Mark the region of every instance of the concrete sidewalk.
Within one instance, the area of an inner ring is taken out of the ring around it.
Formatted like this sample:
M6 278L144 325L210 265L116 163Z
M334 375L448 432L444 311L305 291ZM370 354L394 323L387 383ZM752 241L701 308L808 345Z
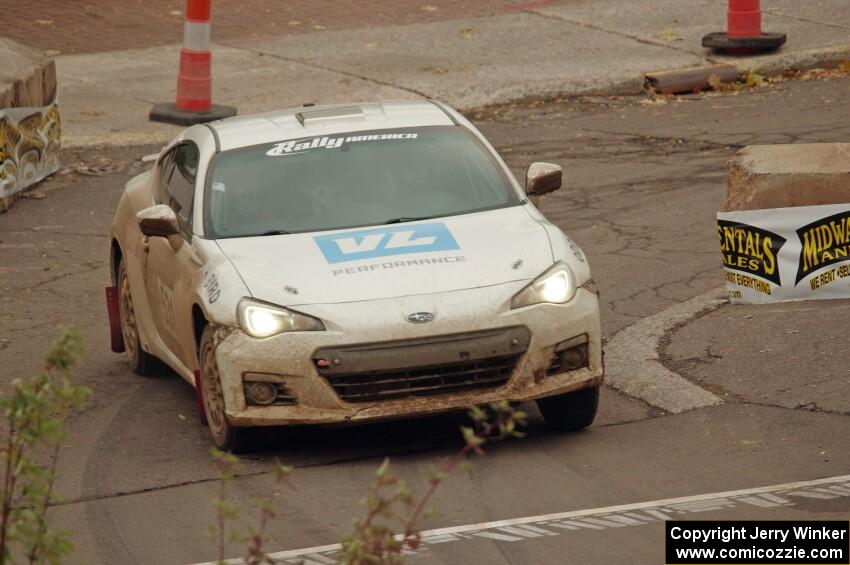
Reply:
M463 110L525 98L591 94L628 94L641 92L644 72L731 62L744 71L753 67L769 72L831 64L850 59L850 4L843 0L765 0L764 30L788 33L789 41L783 49L770 55L729 59L700 48L702 34L725 29L726 0L635 0L614 3L603 0L585 0L551 4L515 13L454 20L338 31L320 31L261 41L217 44L214 49L214 102L236 105L242 114L279 109L309 101L319 103L419 97L435 97ZM163 142L179 129L149 122L147 116L153 103L174 100L177 68L178 46L57 57L65 146L111 143Z

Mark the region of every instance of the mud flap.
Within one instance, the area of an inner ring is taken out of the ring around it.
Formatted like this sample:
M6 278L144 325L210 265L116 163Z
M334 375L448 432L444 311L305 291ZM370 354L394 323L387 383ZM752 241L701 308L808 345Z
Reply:
M121 353L125 351L125 346L121 326L117 287L106 287L106 298L110 332L111 350L117 353Z
M195 390L195 394L200 423L205 426L208 424L204 403L202 386L201 385L200 370L194 370Z

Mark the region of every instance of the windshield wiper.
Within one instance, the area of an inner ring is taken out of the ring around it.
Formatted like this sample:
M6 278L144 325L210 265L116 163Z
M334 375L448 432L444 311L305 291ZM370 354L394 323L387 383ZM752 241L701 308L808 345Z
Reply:
M262 236L281 235L287 235L291 233L291 232L283 230L277 229L273 230L271 230L264 232L261 234Z
M399 217L388 220L382 223L381 225L386 225L393 224L410 222L431 219L435 216L424 216L422 217Z

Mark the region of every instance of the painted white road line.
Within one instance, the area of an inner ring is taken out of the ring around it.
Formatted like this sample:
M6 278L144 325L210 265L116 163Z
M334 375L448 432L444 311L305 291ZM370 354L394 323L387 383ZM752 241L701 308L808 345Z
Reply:
M671 519L694 513L740 507L772 508L794 506L794 499L823 499L850 498L850 474L833 477L765 486L761 487L602 507L440 528L421 532L422 547L473 538L480 538L511 542L560 534L565 531L593 530L642 525ZM326 563L340 552L341 543L276 552L268 556L277 562L311 563ZM237 565L242 563L242 559L232 559L226 563ZM211 562L194 565L215 565Z
M693 409L722 403L721 399L668 369L660 362L658 349L662 338L675 326L688 321L703 311L715 308L724 302L726 294L725 286L707 292L641 320L615 334L605 347L606 384L625 394L672 413L679 413Z

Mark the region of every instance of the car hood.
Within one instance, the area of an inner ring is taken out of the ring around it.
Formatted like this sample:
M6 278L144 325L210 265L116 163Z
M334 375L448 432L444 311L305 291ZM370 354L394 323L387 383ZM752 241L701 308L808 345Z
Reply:
M544 228L526 212L524 205L509 208L443 218L376 227L258 237L218 239L218 246L233 263L254 298L286 306L361 301L460 290L535 278L553 263L551 246Z

